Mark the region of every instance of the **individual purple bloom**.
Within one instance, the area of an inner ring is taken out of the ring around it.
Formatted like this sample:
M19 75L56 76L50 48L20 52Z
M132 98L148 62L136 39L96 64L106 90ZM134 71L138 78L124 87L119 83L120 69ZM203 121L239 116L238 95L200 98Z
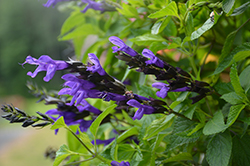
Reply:
M129 55L133 57L134 56L138 55L138 53L134 50L128 46L119 38L115 36L111 36L109 39L109 41L115 45L117 46L112 47L113 51L113 53L117 52L118 51L122 51ZM119 47L121 48L118 48Z
M95 10L100 10L102 12L106 10L103 8L103 4L99 2L97 2L90 0L82 0L83 3L87 3L87 6L85 7L83 11L80 12L84 13L89 9L91 8Z
M104 144L104 146L105 146L112 142L115 138L109 138L111 139L103 140L96 139L96 145ZM94 143L94 140L90 142L94 145L95 141Z
M137 119L140 120L143 116L145 114L151 114L156 110L152 107L147 105L143 105L136 100L134 99L132 99L128 101L127 104L134 107L139 108L136 112L133 118L133 120Z
M169 84L162 83L160 82L156 82L158 83L153 83L152 86L153 87L161 90L157 92L156 91L156 95L159 97L164 98L166 97L168 92L178 92L189 91L190 89L190 87L185 87L179 88L172 90L171 89Z
M128 162L123 161L120 163L116 161L112 161L111 164L111 166L130 166L130 163Z
M82 104L76 108L80 109L79 110L79 112L81 112L85 110L86 111L93 112L91 113L97 114L101 114L101 111L88 103L86 100L82 100L80 104Z
M70 65L64 61L56 60L51 59L50 57L46 55L41 55L39 59L36 59L30 56L27 56L26 60L22 65L26 64L26 63L34 65L39 65L33 73L32 72L28 72L27 75L31 76L33 78L41 71L47 71L46 76L42 79L47 82L52 79L52 78L57 70L61 70L65 69Z
M67 1L71 1L69 0L48 0L46 4L43 4L43 6L48 8L49 7L52 5L53 9L54 7L58 2Z
M87 67L87 71L89 71L94 72L92 73L98 72L98 74L103 76L104 75L106 74L105 70L103 69L99 61L99 60L95 54L91 53L88 54L90 60L95 64L91 66L89 66Z
M100 95L101 98L104 98L105 101L111 101L109 100L118 101L122 101L127 100L127 97L119 94L108 92L101 92Z
M148 49L144 49L142 53L142 55L148 58L149 58L151 59L144 62L149 65L149 64L153 64L159 67L163 68L164 66L164 62L160 59L154 55L152 51Z

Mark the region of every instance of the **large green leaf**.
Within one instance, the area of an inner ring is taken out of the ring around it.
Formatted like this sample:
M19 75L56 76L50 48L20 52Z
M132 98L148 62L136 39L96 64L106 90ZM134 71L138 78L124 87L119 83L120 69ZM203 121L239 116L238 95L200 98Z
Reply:
M239 104L243 103L243 99L242 101L243 98L235 93L236 92L232 92L225 94L220 97L225 100L227 102L234 105L235 104Z
M209 135L217 133L224 131L227 127L224 122L224 118L222 113L223 112L220 111L216 112L211 120L207 122L204 128L203 127L203 132L205 135Z
M235 164L236 166L236 164L240 166L246 166L250 165L250 146L249 142L250 138L249 135L245 134L242 138L236 135L233 139L233 158L232 158Z
M247 105L241 104L233 106L230 107L230 111L228 115L227 124L228 127L232 125L236 120L241 112L245 107Z
M245 92L247 92L250 88L250 80L249 82L250 74L250 65L248 66L243 70L239 76L241 86L244 88Z
M175 1L173 1L170 3L164 8L156 12L149 15L148 17L151 18L158 18L166 16L175 16L179 18L177 6Z
M146 46L151 44L151 43L155 42L159 41L157 42L161 42L168 41L159 35L147 34L143 34L145 35L134 37L136 38L128 39L138 45L146 45Z
M118 160L120 161L129 160L133 155L136 151L131 145L127 144L121 144L120 146L119 144L118 151Z
M158 34L163 31L166 26L167 26L171 19L171 17L165 17L167 18L163 18L159 20L156 21L158 22L155 22L151 29L151 34L155 34L154 35Z
M198 38L203 34L214 26L217 22L220 17L220 15L218 15L214 10L214 18L213 20L210 18L198 29L191 34L191 40L197 39Z
M186 152L182 152L184 153L180 153L176 155L165 160L161 161L161 163L167 163L176 161L180 161L193 160L193 158L191 154Z
M99 126L100 126L101 121L109 114L112 112L117 105L115 104L114 104L110 106L98 116L95 120L91 125L90 127L90 131L95 137L97 132Z
M233 62L234 59L236 62L244 59L250 56L250 43L248 42L246 43L245 43L237 47L227 56L218 64L218 66L214 72L214 74L218 74L222 72L225 69L230 66Z
M232 146L232 139L230 133L227 131L223 132L225 133L220 133L214 136L210 141L207 147L206 155L206 159L208 162L210 166L228 166L230 157L231 156Z
M234 8L233 7L235 3L235 0L223 0L222 5L222 7L223 11L229 15L233 12Z

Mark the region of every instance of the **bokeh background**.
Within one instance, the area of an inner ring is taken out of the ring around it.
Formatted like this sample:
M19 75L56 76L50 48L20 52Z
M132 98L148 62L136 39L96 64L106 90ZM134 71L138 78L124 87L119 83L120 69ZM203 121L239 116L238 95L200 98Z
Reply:
M49 55L54 59L66 59L73 54L73 50L70 46L70 43L60 42L56 39L59 34L61 26L69 14L69 12L60 12L60 10L56 8L45 8L43 5L47 0L24 0L20 1L0 0L0 104L10 103L17 107L26 111L32 115L37 111L44 112L51 108L41 103L36 103L37 99L30 95L26 86L27 79L35 83L40 87L44 87L48 89L52 89L59 90L62 81L59 72L48 84L42 81L44 74L39 74L36 78L32 79L25 74L29 71L34 71L36 67L29 65L24 65L24 69L20 64L24 62L26 57L30 55L37 58L43 55ZM41 130L32 128L23 128L17 124L10 124L4 119L0 118L0 165L3 166L35 166L33 165L39 166L52 165L52 161L44 158L44 153L49 146L50 146L56 149L66 141L65 131L61 130L56 136L53 131L47 128ZM0 115L3 113L0 110Z

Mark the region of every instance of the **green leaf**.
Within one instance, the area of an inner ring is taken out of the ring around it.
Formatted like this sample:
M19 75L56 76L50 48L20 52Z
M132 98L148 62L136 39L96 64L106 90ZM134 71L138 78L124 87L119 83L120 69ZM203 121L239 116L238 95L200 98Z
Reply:
M109 166L111 165L101 162L103 163L101 163L96 166Z
M137 135L138 133L138 129L135 127L133 127L129 129L124 132L120 135L119 136L117 140L117 143L119 143L126 139L127 138L133 135Z
M226 57L227 57L231 50L231 48L233 44L237 31L238 32L237 30L232 32L227 36L227 37L223 46L220 57L219 58L219 65L225 58Z
M215 88L218 93L222 95L228 93L233 92L231 91L235 91L234 90L231 83L229 83L231 82L227 83L220 82L216 84L215 87Z
M202 128L204 127L205 123L198 123L194 129L186 135L189 136L190 136L194 133L198 131Z
M242 138L236 135L233 139L233 163L234 163L240 166L245 166L250 165L250 157L249 159L250 153L250 146L249 142L250 138L249 135L245 134Z
M165 160L161 161L161 163L166 163L178 161L182 161L193 160L193 158L191 154L186 152L181 152L183 153L180 153L176 155Z
M155 98L162 99L156 96L156 92L150 87L144 85L138 84L136 84L137 90L138 90L138 94L142 96Z
M210 141L207 148L206 154L206 158L210 166L228 166L230 157L231 156L232 146L232 139L230 134L227 130L226 132L215 135Z
M53 130L58 129L63 127L67 127L67 125L65 124L63 116L62 116L58 119L57 120L53 125L52 125L50 129Z
M118 8L115 8L119 11L118 12L125 16L129 18L139 18L139 15L135 7L128 5L130 4L122 3L122 9Z
M241 112L245 107L247 105L241 104L233 106L232 107L231 105L230 110L227 121L227 125L228 127L232 125L236 120Z
M239 104L243 103L243 98L235 93L236 92L232 92L225 94L220 97L223 99L227 102L234 105L235 104Z
M56 157L54 161L53 166L58 166L64 159L73 154L75 154L74 152L70 151L68 147L66 146L68 145L62 145L56 153Z
M141 45L146 45L146 46L151 44L153 42L158 42L156 41L161 42L168 41L159 35L147 34L143 34L145 35L134 37L136 38L129 39L130 41L135 43L136 44L140 46Z
M224 118L222 113L223 112L219 111L215 113L213 117L210 121L208 121L203 129L204 136L205 135L209 135L217 133L224 131L227 127L224 122Z
M225 69L230 66L233 62L234 59L236 63L237 62L246 58L250 56L250 44L248 41L247 43L243 43L243 44L235 48L228 56L223 59L214 72L214 74L218 74L222 72Z
M237 94L241 97L244 98L246 97L244 93L244 91L242 87L241 86L240 81L238 75L237 67L236 63L233 63L231 67L230 75L230 79L233 87L236 93Z
M154 120L150 125L147 130L145 135L143 139L145 139L145 140L150 138L156 135L160 132L168 128L172 125L173 121L174 114L170 114L170 115L165 116L159 119Z
M141 128L142 124L138 121L134 120L128 115L126 111L122 110L123 117L124 117L127 122L131 124L136 126L140 126Z
M244 11L245 13L245 9L246 11L249 6L250 6L250 2L247 2L245 3L239 7L235 9L234 10L232 14L229 16L236 16L242 14Z
M133 147L130 146L132 145L126 144L121 144L120 146L119 144L118 151L118 160L121 161L127 160L131 159L131 158L136 151Z
M235 0L223 0L222 4L222 8L225 13L227 13L227 15L233 14L232 13L234 9L233 6L234 8Z
M163 18L161 19L156 21L152 27L151 30L151 34L155 34L154 35L158 34L164 30L164 29L168 24L171 19L171 17L165 17L167 18Z
M149 15L148 17L151 18L157 18L167 16L177 16L175 17L179 18L177 6L175 1L173 1L170 3L164 8L156 12Z
M245 92L247 92L250 88L250 80L249 82L250 74L250 65L246 67L241 73L239 77L240 83L243 88L244 88Z
M192 118L197 106L197 104L194 104L189 107L188 108L183 114L185 116L190 119L192 119Z
M111 147L110 154L110 155L112 159L113 160L117 161L118 159L118 153L117 155L118 150L117 141L117 136L115 140L114 141L114 142Z
M100 126L101 121L109 114L110 114L117 105L115 104L114 104L110 106L98 116L95 120L91 125L90 127L90 131L95 137L97 132L99 126Z
M186 36L191 36L192 32L194 32L195 29L194 28L193 17L191 13L189 11L186 17L185 23L186 25L185 26L186 32Z
M75 55L76 55L79 60L82 54L82 48L84 44L84 38L85 40L86 36L80 36L82 37L77 37L72 40L74 45Z
M191 40L197 39L198 38L203 34L214 26L217 22L220 17L220 15L218 15L214 10L214 20L213 20L210 18L198 29L191 34Z

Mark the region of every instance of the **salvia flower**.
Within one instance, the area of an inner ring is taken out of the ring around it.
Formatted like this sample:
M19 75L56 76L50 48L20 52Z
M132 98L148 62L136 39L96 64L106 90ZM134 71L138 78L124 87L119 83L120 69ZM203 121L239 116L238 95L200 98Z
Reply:
M116 161L112 161L111 164L111 166L130 166L130 163L128 162L123 161L120 163Z
M136 112L133 118L133 120L137 119L140 120L143 116L145 114L152 114L155 110L154 108L148 105L143 105L136 100L134 99L132 99L128 101L127 104L133 107L139 108Z
M150 58L150 60L144 62L148 65L151 64L153 64L159 67L163 68L164 66L164 62L160 59L154 55L152 51L148 49L144 49L142 53L142 55L148 58Z
M134 56L138 55L138 53L134 50L128 46L119 38L115 36L111 36L109 39L109 41L115 45L117 46L112 47L113 51L113 53L120 51L122 51L129 55L133 57ZM119 47L121 48L118 48Z
M46 4L43 5L43 6L48 8L52 5L53 8L58 2L67 1L71 1L69 0L48 0Z
M108 145L109 144L114 140L115 140L115 136L114 138L112 138L105 140L96 139L96 145L104 144L104 146ZM95 144L94 140L90 142L93 144L94 145Z
M87 3L87 5L84 9L83 11L82 9L82 13L84 13L89 9L99 10L99 11L103 12L106 10L103 8L103 4L99 2L96 2L92 0L82 0L83 3Z
M103 69L99 61L99 60L95 54L91 53L88 54L90 60L95 64L93 65L91 65L87 67L87 71L90 71L94 73L96 72L100 75L102 75L102 76L106 74L105 70Z
M27 56L26 60L22 65L26 64L27 63L33 65L38 65L38 66L34 72L28 72L27 75L31 76L33 78L41 71L47 71L46 76L42 79L47 82L52 79L54 75L57 70L61 70L65 69L69 67L69 63L68 65L65 61L58 60L54 60L50 58L50 57L46 55L41 55L39 59L36 59L30 56Z

